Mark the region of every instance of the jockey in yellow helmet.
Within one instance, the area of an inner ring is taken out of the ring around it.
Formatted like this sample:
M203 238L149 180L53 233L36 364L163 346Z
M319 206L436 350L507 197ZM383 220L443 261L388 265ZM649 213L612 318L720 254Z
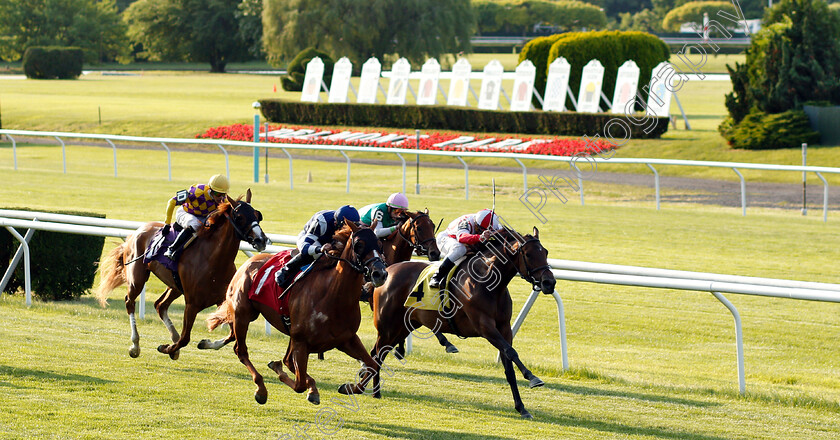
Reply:
M205 219L221 204L229 190L230 184L226 176L218 174L211 177L207 184L197 184L192 186L187 190L178 191L168 202L164 229L168 231L176 205L181 205L175 216L176 221L183 229L164 254L167 258L176 259L182 248L193 238L194 234L203 224Z

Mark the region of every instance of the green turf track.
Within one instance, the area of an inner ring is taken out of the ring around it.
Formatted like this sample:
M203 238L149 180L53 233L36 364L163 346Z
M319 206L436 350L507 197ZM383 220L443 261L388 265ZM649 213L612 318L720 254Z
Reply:
M205 438L276 439L310 423L311 438L386 439L549 439L553 438L626 439L835 439L840 435L839 306L835 304L729 295L744 321L747 396L738 395L733 321L726 308L706 293L561 282L557 285L565 303L571 371L562 372L556 315L552 299L541 296L514 343L524 362L547 383L542 389L522 389L523 401L536 420L520 421L492 349L485 340L453 340L462 352L449 356L433 341L416 341L414 353L402 364L389 357L392 374L384 379L383 400L360 396L357 408L338 405L337 386L352 379L359 365L339 352L328 352L324 361L311 360L310 371L321 389L322 406L316 407L269 375L265 363L282 357L288 338L264 335L260 319L250 333L251 358L268 378L269 401L263 407L254 402L251 379L229 348L209 354L188 346L174 362L153 348L169 341L168 333L153 313L151 303L162 289L159 282L150 283L146 319L139 322L142 352L139 359L128 358L129 326L120 299L125 289L115 291L106 310L87 295L77 302L23 304L22 295L0 297L0 407L0 438ZM540 224L519 201L521 175L472 171L469 202L463 199L463 171L422 167L420 196L408 192L412 208L429 207L434 218L449 218L490 205L490 178L496 177L499 213L523 232L536 225L553 258L840 283L836 262L840 231L832 212L828 223L790 211L750 209L744 218L738 209L666 204L656 212L647 190L588 185L586 207L573 198L565 205L555 200L546 206L547 224ZM112 218L145 221L163 219L166 200L176 191L224 169L222 154L174 153L175 181L166 181L164 152L120 149L119 178L114 178L110 148L70 146L67 175L61 172L60 147L22 146L18 151L19 171L12 170L10 149L6 143L0 150L3 207L100 211ZM359 206L381 200L401 186L399 168L353 164L353 189L345 194L345 164L295 160L295 190L289 191L286 161L272 160L271 183L253 183L250 156L231 156L232 194L254 191L253 204L264 213L267 232L295 234L312 212L346 203ZM529 287L515 279L512 285L515 311L521 307ZM374 336L369 312L363 307L362 339L370 347ZM218 336L198 325L191 340ZM177 302L172 315L178 327L183 303Z

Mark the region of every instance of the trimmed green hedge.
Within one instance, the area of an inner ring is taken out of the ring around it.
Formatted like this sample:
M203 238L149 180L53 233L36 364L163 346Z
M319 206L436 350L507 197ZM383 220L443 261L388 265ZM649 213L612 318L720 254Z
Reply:
M326 84L330 84L334 67L334 61L329 54L311 47L309 47L300 52L289 64L287 68L287 75L281 77L281 85L284 91L301 91L303 86L307 64L315 57L320 57L324 64L324 73L323 80Z
M618 69L626 60L633 60L640 69L639 84L638 90L643 98L648 99L644 88L649 85L653 68L670 58L670 49L661 39L654 35L645 32L629 31L604 31L600 32L583 32L563 34L551 47L546 63L548 65L562 55L572 66L569 85L575 97L579 89L583 68L591 59L598 59L605 69L602 89L607 96L612 98ZM637 101L637 109L644 108Z
M31 283L34 296L44 301L59 300L76 300L92 287L96 272L96 264L101 255L104 244L105 237L42 231L36 231L29 243L31 262ZM0 234L0 278L6 270L19 243L11 234L4 230ZM24 265L21 260L5 290L9 294L24 288ZM76 215L101 218L106 218L101 214L81 212L53 211L60 214Z
M534 38L526 43L519 55L518 64L525 60L529 60L534 64L536 71L534 87L542 96L545 90L549 63L548 60L550 51L553 44L566 34L556 34L550 36ZM537 99L533 96L532 101L535 108L542 108Z
M617 140L624 139L626 130L609 121L615 120L630 128L630 137L635 139L658 138L667 131L669 118L659 118L602 113L596 114L568 112L521 112L478 110L460 107L364 104L313 103L276 100L261 100L261 112L270 122L287 124L369 126L421 129L431 129L476 132L492 132L570 136L597 135L606 136L603 129L610 125L611 137Z
M820 140L820 134L812 130L806 113L801 110L790 110L782 113L768 114L754 109L737 124L728 116L719 127L719 131L733 148L756 150L790 148L799 148L802 143L818 144Z
M77 47L49 47L31 46L25 52L23 58L23 67L25 75L31 79L74 79L81 75L84 58L84 53L82 49Z

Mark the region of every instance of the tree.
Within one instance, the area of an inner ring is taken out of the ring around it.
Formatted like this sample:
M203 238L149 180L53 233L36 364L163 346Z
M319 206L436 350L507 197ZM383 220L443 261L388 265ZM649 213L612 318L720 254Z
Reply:
M582 1L512 0L503 1L487 0L473 0L472 5L477 17L478 29L478 34L499 33L526 35L533 33L535 25L545 25L552 26L562 31L589 30L606 28L607 22L606 15L599 7Z
M662 31L662 18L650 9L645 9L634 14L627 12L619 14L620 23L618 29L624 31L637 31L653 33Z
M0 53L0 58L8 60L19 60L27 47L34 46L75 46L85 50L85 59L90 62L115 60L126 54L128 49L125 28L118 15L114 0L1 0L0 5Z
M123 15L129 27L128 34L133 42L142 44L145 52L141 54L152 60L203 62L210 63L210 72L224 72L228 62L246 59L249 48L249 42L240 30L240 22L236 17L240 0L140 0L130 5Z
M430 57L439 57L444 54L470 50L469 40L475 29L475 20L469 0L453 0L445 2L434 0L266 0L264 4L263 21L264 30L263 43L271 63L279 66L283 60L290 58L306 47L313 47L332 54L337 58L346 56L357 65L372 56L382 60L385 55L397 54L418 65Z
M663 21L662 26L665 30L674 32L679 31L682 24L687 23L694 23L698 25L698 30L701 29L704 19L704 14L708 14L710 20L716 20L719 12L724 12L736 17L738 14L731 2L725 1L696 1L687 3L672 10L666 15Z

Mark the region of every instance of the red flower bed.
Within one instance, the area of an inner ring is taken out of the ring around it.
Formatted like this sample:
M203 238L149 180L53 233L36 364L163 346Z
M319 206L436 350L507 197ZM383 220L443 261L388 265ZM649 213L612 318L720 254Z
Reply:
M538 139L505 137L497 138L485 145L453 144L439 146L460 136L449 134L433 133L421 136L420 149L425 150L492 152L517 153L562 156L573 156L579 153L586 152L594 154L600 151L606 151L616 148L612 144L599 140L595 141L579 139ZM407 136L407 140L390 143L378 143L374 140L365 141L334 139L327 139L327 135L313 138L279 138L269 137L269 142L278 143L289 143L323 145L337 145L394 148L416 149L416 142L413 134L409 134L398 132L387 133ZM211 128L195 137L201 139L222 139L240 141L253 141L253 126L245 124L236 124ZM280 125L269 126L269 132L282 129L295 129L309 128L319 133L319 129L306 127L288 127ZM509 139L521 139L522 143L518 145L493 145Z

